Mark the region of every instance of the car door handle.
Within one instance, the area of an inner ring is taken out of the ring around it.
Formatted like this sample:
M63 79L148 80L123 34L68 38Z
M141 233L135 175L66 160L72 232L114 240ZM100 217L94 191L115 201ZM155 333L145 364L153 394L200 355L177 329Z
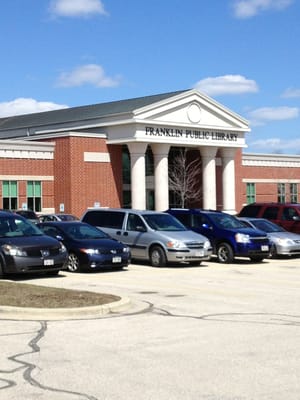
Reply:
M124 236L128 236L128 232L124 232L123 236L124 234Z
M116 235L121 235L121 231L116 231Z

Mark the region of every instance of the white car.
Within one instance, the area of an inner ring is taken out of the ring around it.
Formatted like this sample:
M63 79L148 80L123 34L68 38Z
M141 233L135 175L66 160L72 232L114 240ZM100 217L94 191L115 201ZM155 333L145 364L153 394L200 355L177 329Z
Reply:
M44 214L39 216L39 221L41 222L60 221L75 221L79 219L75 216L71 214L59 213L55 214Z
M272 245L271 250L271 256L282 255L289 256L300 255L300 235L292 232L287 231L283 228L266 219L262 218L240 217L239 220L243 222L247 226L258 229L262 231L266 232Z
M212 252L212 247L210 241L202 235L189 230L174 217L166 213L144 210L146 211L127 209L107 209L96 208L87 210L81 220L99 228L114 238L121 241L130 248L132 259L148 260L155 267L162 267L172 263L188 263L192 265L200 265L202 261L210 259Z

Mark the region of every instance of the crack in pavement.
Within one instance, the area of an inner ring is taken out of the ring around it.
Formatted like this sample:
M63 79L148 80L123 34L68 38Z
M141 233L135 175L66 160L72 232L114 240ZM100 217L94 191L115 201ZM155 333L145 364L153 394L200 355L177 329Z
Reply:
M206 321L217 321L226 322L241 323L260 324L273 325L296 326L300 326L300 316L296 315L281 314L267 313L231 313L209 314L197 316L193 315L181 314L175 314L165 309L161 308L157 308L153 306L153 308L149 309L152 313L160 315L169 317L182 318L187 318ZM260 318L264 319L266 320L258 320Z
M39 321L40 325L40 329L36 332L36 336L31 339L28 344L32 351L21 353L8 357L8 361L9 360L21 365L15 369L9 370L0 370L0 373L5 374L9 374L24 369L23 376L25 381L31 385L39 388L43 390L48 391L75 396L90 400L98 400L96 397L83 393L61 389L56 388L44 385L38 382L32 375L33 371L37 368L37 365L32 363L20 360L19 358L27 355L36 353L40 353L40 347L38 343L44 336L47 329L47 321ZM10 388L18 384L14 381L1 378L0 377L0 381L6 384L0 388L0 390Z
M234 323L273 325L279 325L291 327L300 327L300 315L295 315L258 312L248 313L221 313L197 315L174 313L162 307L156 307L155 304L148 301L141 301L145 305L143 308L131 313L127 312L117 315L112 313L101 318L102 319L131 317L146 314L152 314L164 317L175 318L192 319L202 321L212 322L216 321ZM99 400L94 396L74 391L61 389L45 385L39 382L33 375L34 370L38 368L37 364L21 360L20 358L31 354L40 353L40 348L39 343L43 338L47 330L47 320L43 321L36 321L39 325L39 329L20 333L18 335L31 334L35 335L27 344L31 351L19 353L6 358L14 362L18 365L16 368L8 370L0 370L1 377L0 378L0 391L17 386L17 382L11 379L5 379L2 375L11 374L23 370L23 379L32 386L48 392L63 394L68 396L90 400ZM16 333L1 334L0 336L16 335Z

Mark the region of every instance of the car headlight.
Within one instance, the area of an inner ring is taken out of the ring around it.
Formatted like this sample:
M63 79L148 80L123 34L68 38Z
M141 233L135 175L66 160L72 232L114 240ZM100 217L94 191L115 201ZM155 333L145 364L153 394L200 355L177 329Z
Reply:
M67 251L67 250L63 243L59 243L61 244L59 252L62 253L66 253Z
M25 257L27 256L27 252L24 250L16 246L6 244L1 247L6 255L15 256Z
M100 250L98 249L91 249L81 248L80 251L82 252L90 255L101 254Z
M294 244L293 240L286 238L278 238L274 239L274 242L279 245L282 246L287 246L292 245Z
M123 247L123 253L129 253L130 251L129 247Z
M235 235L235 239L237 243L249 243L250 241L250 236L247 234L238 233Z
M170 241L166 243L166 247L172 249L179 249L186 248L185 244L183 242L174 240L175 241Z
M204 249L210 249L212 247L210 241L208 240L207 239L204 243Z

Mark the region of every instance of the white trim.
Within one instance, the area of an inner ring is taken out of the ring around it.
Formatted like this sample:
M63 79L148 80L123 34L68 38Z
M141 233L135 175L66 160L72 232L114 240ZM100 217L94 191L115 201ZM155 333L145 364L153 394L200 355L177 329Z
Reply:
M52 160L54 159L53 152L47 152L29 151L23 150L25 151L19 150L0 150L0 158L4 158L23 159L39 159Z
M22 139L22 140L15 139L13 140L0 140L0 150L16 150L19 148L23 150L32 151L40 151L44 152L46 151L53 152L55 147L55 142L50 142L44 143L36 141L35 142L35 143L30 144L29 145L27 140Z
M168 97L160 101L152 103L144 107L138 108L133 111L134 115L137 115L147 113L152 113L153 110L160 109L160 112L165 111L169 109L169 105L179 101L180 104L184 104L188 101L191 102L195 100L202 101L209 108L213 107L220 112L226 114L227 118L236 120L240 123L246 125L246 130L248 127L248 121L236 113L229 109L225 107L210 97L199 91L195 89L191 89L170 97Z
M42 159L53 160L54 156L55 142L43 143L37 142L29 144L26 140L0 140L0 158L26 159Z
M36 181L54 181L54 176L37 176L23 175L25 176L19 175L0 175L0 180L8 180L27 181L31 181L29 180Z
M167 122L169 121L164 121L148 119L139 119L137 118L132 122L146 126L144 125L150 125L170 127L176 128L177 127L181 127L189 129L194 129L201 130L205 129L209 131L213 131L236 132L240 133L250 132L250 128L242 128L234 126L227 127L215 125L207 125L199 123L198 124L192 123L188 125L187 124L186 122L182 123L178 122L176 122L176 126L173 121Z
M99 152L84 152L84 161L87 162L96 162L109 163L110 161L110 155L109 153Z
M105 133L92 133L80 132L68 131L67 132L65 128L61 130L57 130L39 131L44 133L45 134L40 134L39 135L37 131L33 136L29 136L26 140L31 141L35 141L41 139L55 138L62 137L81 137L102 138L107 138L107 134ZM38 138L34 135L36 135L38 134Z
M242 154L242 166L262 166L271 167L269 166L278 167L287 167L300 168L300 156L291 155L291 156L287 155L277 154Z
M300 179L292 179L294 178L288 179L263 179L255 178L251 179L247 178L245 178L241 180L243 181L241 182L248 183L300 183Z

